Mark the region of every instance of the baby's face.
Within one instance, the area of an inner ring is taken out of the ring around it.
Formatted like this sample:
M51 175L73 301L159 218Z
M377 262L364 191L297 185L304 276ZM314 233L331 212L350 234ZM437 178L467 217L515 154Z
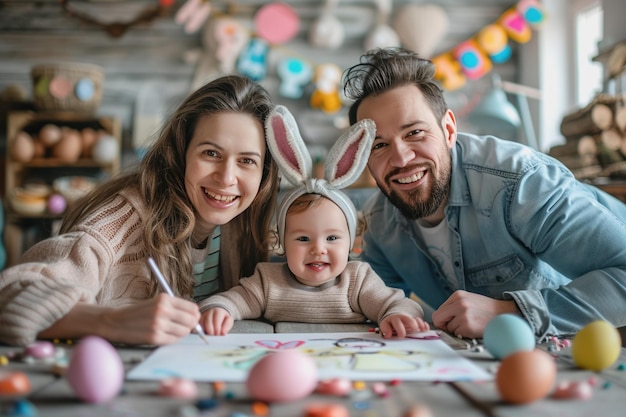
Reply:
M316 286L335 278L344 270L347 264L350 250L350 236L346 218L340 208L334 203L327 199L322 199L319 203L301 212L295 213L289 213L286 217L284 247L288 265L291 271L302 284Z

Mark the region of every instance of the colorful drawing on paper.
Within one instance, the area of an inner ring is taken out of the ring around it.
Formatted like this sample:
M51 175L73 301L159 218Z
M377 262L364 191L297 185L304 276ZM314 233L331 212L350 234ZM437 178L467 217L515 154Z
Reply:
M491 380L491 375L453 350L441 340L435 332L416 333L405 339L383 339L380 335L371 333L301 333L239 334L208 337L209 345L204 344L196 335L190 335L176 344L159 347L144 361L131 370L127 375L128 380L157 380L169 377L182 377L199 381L244 382L250 368L262 357L280 349L296 349L309 355L317 362L319 380L340 377L366 381L370 380L387 381L392 379L434 381Z

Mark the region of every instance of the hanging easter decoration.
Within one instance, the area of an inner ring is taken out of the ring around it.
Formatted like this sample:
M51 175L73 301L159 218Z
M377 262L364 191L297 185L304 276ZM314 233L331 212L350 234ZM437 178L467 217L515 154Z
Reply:
M366 38L364 46L366 51L377 48L394 47L400 46L400 39L394 29L387 24L392 7L392 0L375 0L378 8L377 24L376 25Z
M254 18L254 25L257 36L272 44L282 44L287 42L293 38L298 32L300 23L299 18L296 12L292 7L285 3L274 2L265 5L259 9Z
M321 14L311 25L309 29L309 42L316 47L328 49L335 49L342 45L345 36L343 26L341 22L336 16L336 9L338 0L327 0Z
M313 72L312 66L307 62L301 59L290 57L281 60L277 65L277 73L281 80L278 93L283 97L294 99L298 99L302 97L304 93L303 88L312 78Z
M184 25L184 29L186 33L194 33L199 29L209 16L211 10L211 6L208 0L187 0L185 4L178 10L175 16L175 23Z
M321 110L326 113L335 113L340 110L342 106L342 102L339 91L339 84L341 80L342 72L340 67L331 63L317 65L314 72L314 77L315 89L310 98L310 104L312 108Z
M299 17L293 8L285 3L273 2L265 5L260 8L255 15L254 20L254 25L256 37L251 39L238 59L237 70L240 74L247 76L253 80L260 81L266 77L267 73L267 57L270 48L270 44L281 44L290 40L297 34L299 27Z
M513 7L505 11L496 22L485 27L477 33L474 37L463 42L451 50L440 54L431 59L436 66L435 79L439 81L445 90L455 90L464 86L467 78L478 79L487 74L492 68L494 63L503 63L510 59L512 53L509 39L519 43L526 43L532 38L531 27L537 28L547 18L539 0L521 0Z
M414 51L424 57L430 57L441 40L448 30L449 23L447 14L443 8L434 4L418 5L409 4L400 8L397 12L394 22L394 27L404 48ZM428 22L428 24L416 24L416 22Z
M539 25L544 22L546 15L544 11L541 7L537 0L522 0L518 2L516 9L519 14L523 17L526 22L535 27Z
M484 52L479 47L477 42L473 40L467 40L456 47L453 52L455 58L461 63L462 69L466 76L471 79L479 79L492 69L492 64Z
M479 45L488 55L491 60L495 63L503 63L510 59L512 53L512 49L508 43L508 38L505 30L500 26L496 24L490 24L480 31L477 36L477 41Z
M250 35L248 30L239 20L229 17L220 17L211 21L210 24L205 26L205 30L203 38L205 46L214 53L220 69L224 73L229 73L233 71L238 57L248 43Z
M510 38L519 43L527 43L531 38L531 32L530 27L523 17L514 9L509 9L501 16L498 22L505 30Z
M269 46L267 42L260 38L252 38L244 49L237 62L237 71L241 74L255 81L261 81L267 76L267 55L269 51Z

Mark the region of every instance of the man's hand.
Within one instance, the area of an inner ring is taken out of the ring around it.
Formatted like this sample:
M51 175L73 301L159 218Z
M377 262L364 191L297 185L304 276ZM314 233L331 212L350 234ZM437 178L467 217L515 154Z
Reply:
M457 290L432 314L432 318L434 326L460 337L473 338L482 338L485 329L487 325L492 319L498 315L506 313L521 314L514 301L508 301L498 300L477 294L461 290Z

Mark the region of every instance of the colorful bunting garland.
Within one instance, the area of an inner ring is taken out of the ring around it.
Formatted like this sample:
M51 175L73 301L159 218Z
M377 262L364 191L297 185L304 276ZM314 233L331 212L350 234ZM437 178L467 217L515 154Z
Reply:
M491 24L482 29L476 36L463 42L452 50L436 56L432 60L436 66L435 78L440 81L445 90L455 90L464 86L467 78L474 80L478 79L490 72L494 63L500 64L506 62L511 56L511 48L509 44L509 39L519 43L527 43L531 38L531 27L535 28L546 19L546 14L538 0L521 0L513 7L504 12L496 23Z
M546 19L546 13L538 0L522 0L504 12L497 21L485 27L474 36L446 52L431 58L436 66L435 78L440 82L445 90L455 90L464 86L467 79L474 80L481 78L492 70L494 64L505 63L513 55L509 42L526 43L531 39L531 27L536 28ZM254 18L252 32L234 17L213 15L213 22L210 27L210 47L215 54L222 71L234 70L256 81L261 81L267 76L268 55L272 47L285 44L297 35L300 22L296 11L286 3L271 2L259 8ZM312 108L331 114L338 112L343 104L340 95L340 81L342 69L333 63L311 64L305 59L290 55L278 61L276 70L280 80L279 95L292 99L301 99L305 93L305 86L312 82L316 89L310 94L309 103ZM176 19L180 24L185 24L185 31L196 31L209 16L210 7L208 0L189 0L178 12Z

